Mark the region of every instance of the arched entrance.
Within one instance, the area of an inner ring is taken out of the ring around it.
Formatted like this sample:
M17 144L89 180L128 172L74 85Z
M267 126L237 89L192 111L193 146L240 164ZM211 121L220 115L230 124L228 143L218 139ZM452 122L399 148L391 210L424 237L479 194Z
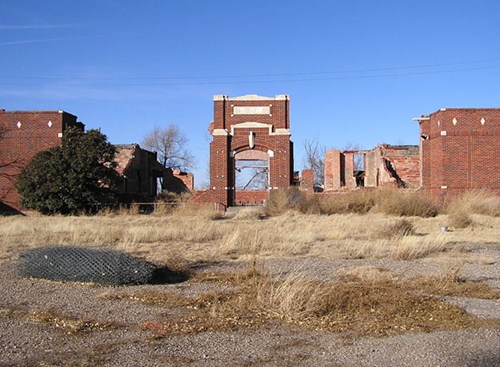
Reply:
M234 154L235 166L235 183L234 200L233 205L239 206L246 205L261 205L267 198L268 192L270 185L270 174L269 176L270 160L269 153L258 150L244 150Z
M213 140L210 144L210 194L206 199L227 206L255 204L268 195L269 190L286 188L292 184L293 176L293 144L290 139L289 100L288 95L279 95L274 98L264 97L253 95L247 95L240 97L230 98L226 96L214 96L214 119L209 128ZM238 192L247 190L239 190L236 172L249 169L260 169L267 174L267 185L258 198L253 198Z

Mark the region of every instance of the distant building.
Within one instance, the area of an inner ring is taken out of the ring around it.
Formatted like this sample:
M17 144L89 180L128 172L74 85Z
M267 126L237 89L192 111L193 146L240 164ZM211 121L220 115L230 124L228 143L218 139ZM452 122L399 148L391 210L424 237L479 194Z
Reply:
M166 168L163 175L163 185L162 189L172 193L180 194L194 191L194 177L192 173L183 172L179 169Z
M419 122L421 142L421 186L435 197L445 201L470 189L486 189L500 195L500 108L443 108L438 111L413 119Z
M115 161L117 165L116 169L122 179L119 189L120 197L122 202L134 202L152 201L156 197L158 190L158 179L164 176L165 169L157 160L157 153L143 149L137 144L122 144L120 145L115 145L116 149Z
M324 169L324 190L329 191L348 190L355 189L359 187L379 187L388 186L404 188L412 187L415 188L419 186L420 182L420 162L419 147L415 145L395 145L381 144L371 150L353 150L347 151L333 150L327 151L325 158Z
M61 111L10 111L0 110L0 212L18 212L22 210L21 199L15 187L17 178L22 170L38 152L60 145L65 130L71 127L76 127L84 130L84 124L77 121L77 116ZM157 160L156 153L145 150L136 144L116 145L117 154L115 159L118 173L123 177L119 189L122 202L141 201L151 201L156 197L158 185L158 178L163 177L166 170Z
M210 188L195 195L194 200L200 202L213 203L222 208L237 205L247 205L262 204L267 199L270 190L288 188L293 182L293 144L291 140L290 119L290 100L288 95L278 95L274 97L267 97L255 95L246 95L238 97L230 97L218 94L214 99L214 116L209 128L212 139L210 146ZM250 162L253 168L259 168L266 172L266 187L262 190L236 190L236 172L250 168Z

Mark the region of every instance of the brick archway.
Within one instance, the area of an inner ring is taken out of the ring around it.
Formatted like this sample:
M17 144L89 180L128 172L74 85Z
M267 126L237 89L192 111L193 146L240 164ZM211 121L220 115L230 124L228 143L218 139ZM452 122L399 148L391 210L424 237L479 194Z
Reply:
M226 206L233 206L235 195L235 163L237 158L263 157L262 153L267 155L269 163L269 189L286 188L291 185L293 177L293 144L290 139L289 100L288 95L279 95L274 98L264 97L253 95L248 95L232 98L225 96L214 96L214 119L210 126L210 130L213 140L210 144L210 183L211 199Z

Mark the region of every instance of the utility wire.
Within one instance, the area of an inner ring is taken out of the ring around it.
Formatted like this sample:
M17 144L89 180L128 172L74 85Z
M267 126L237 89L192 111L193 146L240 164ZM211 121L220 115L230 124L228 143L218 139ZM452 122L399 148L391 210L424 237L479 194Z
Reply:
M38 81L45 80L62 81L64 85L92 85L96 83L109 83L114 86L167 86L190 85L218 85L251 83L255 84L283 82L327 81L336 80L365 79L391 77L398 77L422 75L451 73L469 71L487 70L500 68L500 65L483 66L455 68L455 66L471 65L500 60L500 59L488 59L468 62L391 67L386 68L358 69L338 71L301 72L287 73L279 73L236 75L168 77L166 76L102 77L47 76L22 76L0 75L0 79L16 80L16 82L1 83L4 85L32 85ZM422 70L432 68L441 68L446 67L446 69L434 70ZM236 80L221 80L234 78L240 78Z

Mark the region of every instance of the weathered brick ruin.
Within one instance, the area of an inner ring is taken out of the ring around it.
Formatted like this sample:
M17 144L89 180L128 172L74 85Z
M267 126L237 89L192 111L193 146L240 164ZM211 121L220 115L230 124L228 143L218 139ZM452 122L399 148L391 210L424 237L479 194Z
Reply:
M371 150L328 151L325 157L324 192L332 192L356 189L362 187L378 187L423 188L439 201L446 201L469 189L486 189L500 195L500 108L444 108L433 113L416 118L420 126L420 146L382 144ZM289 97L281 94L273 98L251 95L238 97L214 96L214 118L209 128L213 140L210 145L210 189L195 194L194 201L215 204L221 209L236 205L255 205L264 203L271 189L285 189L298 180L293 171L293 144L290 139ZM73 126L84 129L84 125L73 115L63 111L0 111L0 211L21 209L19 196L15 188L16 178L24 166L40 151L59 145L66 129ZM137 144L117 145L117 169L123 178L121 190L123 201L152 200L157 192L157 179L163 176L163 189L178 193L194 190L194 179L192 174L164 168L157 162L156 153L141 149ZM268 172L266 190L236 190L235 171L249 161L259 161ZM300 181L302 190L314 191L313 170L304 170Z
M70 127L84 128L84 124L77 121L77 116L61 111L10 111L0 110L0 212L21 211L21 199L15 187L17 177L28 162L39 152L60 145L65 130ZM147 200L152 200L156 195L156 179L162 176L164 169L157 161L155 153L142 149L136 144L117 145L117 170L123 177L120 193L121 199L125 202Z
M360 187L376 187L389 186L402 188L406 188L410 187L414 188L418 187L420 180L420 162L419 147L411 145L397 146L385 144L381 144L372 150L353 150L349 151L331 150L326 152L324 167L325 171L324 175L325 179L324 186L325 191L351 190Z
M217 203L224 207L232 206L236 204L259 204L268 197L268 191L236 191L235 177L236 163L244 161L257 161L266 162L268 169L268 190L286 188L291 185L293 177L293 144L290 139L289 97L285 95L279 95L274 98L265 97L254 95L248 95L239 97L214 96L214 119L209 128L213 140L210 144L210 186L209 190L197 196L196 200L202 202L212 202Z
M163 177L165 169L157 160L157 153L143 149L137 144L123 144L121 145L115 145L116 151L115 161L117 165L116 169L122 179L119 189L121 202L129 203L133 201L138 202L146 202L154 200L157 194L158 188L157 179Z
M172 193L180 194L194 191L194 177L192 173L184 172L179 169L166 168L164 172L163 179L163 185L162 189Z
M444 108L433 113L414 119L420 123L421 149L421 186L435 197L445 201L469 189L486 189L500 195L500 108Z

